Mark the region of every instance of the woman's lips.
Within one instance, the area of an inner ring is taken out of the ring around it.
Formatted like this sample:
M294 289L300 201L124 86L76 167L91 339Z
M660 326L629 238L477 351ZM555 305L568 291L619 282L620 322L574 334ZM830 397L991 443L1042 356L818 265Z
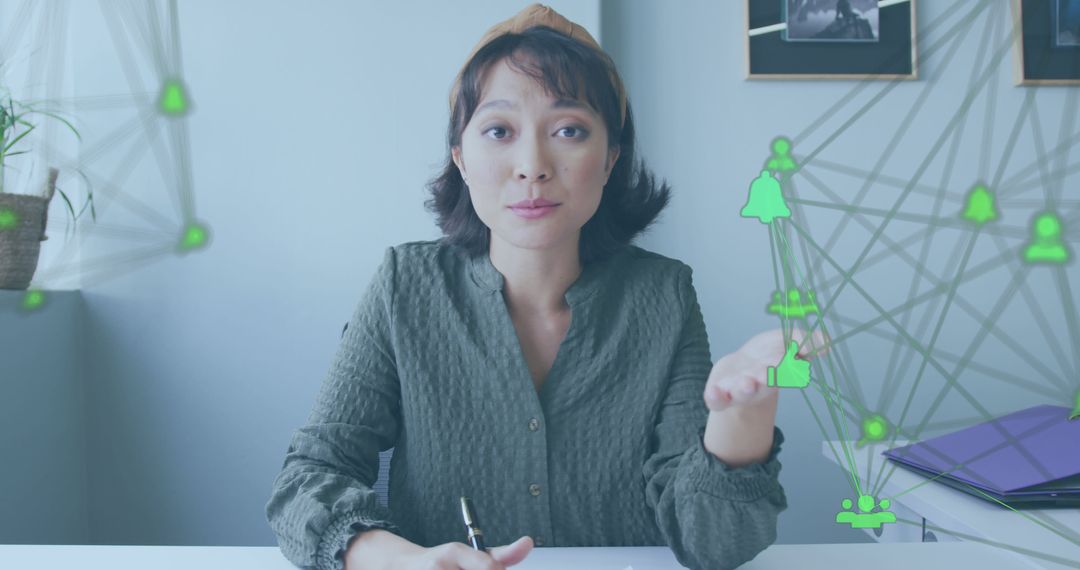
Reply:
M536 219L545 216L559 206L559 204L555 204L555 205L532 208L524 207L509 207L516 215L526 219Z

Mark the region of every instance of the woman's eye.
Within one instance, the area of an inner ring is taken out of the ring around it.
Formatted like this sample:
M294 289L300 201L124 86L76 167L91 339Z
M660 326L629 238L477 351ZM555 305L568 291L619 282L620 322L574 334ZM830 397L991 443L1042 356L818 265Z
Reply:
M572 138L581 139L586 137L588 132L583 127L574 126L561 127L557 132L564 135L565 138ZM507 129L501 126L496 126L488 128L484 132L485 135L495 133L493 137L496 140L503 140L508 136ZM569 131L568 135L565 131ZM500 133L504 136L499 136Z

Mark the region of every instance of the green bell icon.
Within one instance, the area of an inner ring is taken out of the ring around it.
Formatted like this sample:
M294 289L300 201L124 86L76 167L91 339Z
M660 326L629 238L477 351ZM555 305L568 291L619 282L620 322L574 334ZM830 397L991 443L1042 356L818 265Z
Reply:
M764 170L751 184L748 200L740 212L741 217L758 218L763 224L770 224L774 218L783 217L790 217L790 212L783 198L780 182L772 176L768 170Z
M981 225L989 221L997 219L998 215L995 208L993 195L989 192L985 186L980 184L975 186L969 194L967 200L967 204L963 214L964 218L977 224Z

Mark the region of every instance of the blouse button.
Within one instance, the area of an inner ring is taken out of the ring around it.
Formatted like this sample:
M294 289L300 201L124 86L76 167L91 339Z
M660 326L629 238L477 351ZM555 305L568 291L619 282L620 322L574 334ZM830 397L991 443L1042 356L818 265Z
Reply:
M539 485L534 483L529 486L529 492L534 496L538 496L540 493L540 487Z
M532 431L537 431L539 428L539 421L535 418L531 418L529 421L528 426L531 432Z
M537 546L542 546L544 545L544 541L542 537L538 536L534 539L534 545Z

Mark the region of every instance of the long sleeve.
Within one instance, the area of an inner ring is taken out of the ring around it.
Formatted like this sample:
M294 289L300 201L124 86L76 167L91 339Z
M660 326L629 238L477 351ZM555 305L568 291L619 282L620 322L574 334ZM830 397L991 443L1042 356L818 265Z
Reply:
M400 535L401 531L391 520L389 511L379 503L372 487L378 475L379 453L395 446L399 428L400 394L394 348L391 341L392 313L396 265L395 251L391 247L365 291L349 322L306 425L296 431L289 446L282 469L274 481L271 497L265 508L267 520L277 537L282 554L297 566L307 569L327 570L343 568L343 553L353 535L368 529L381 528Z
M685 317L684 326L672 366L667 393L659 409L649 455L642 470L646 483L646 501L655 514L658 527L680 563L695 570L721 570L734 568L751 559L775 541L778 514L787 508L786 496L778 480L780 465L777 456L784 438L779 428L775 427L773 446L766 461L737 468L728 466L705 449L703 438L709 411L703 399L704 390L712 365L705 326L692 281L692 269L687 265L678 279Z

